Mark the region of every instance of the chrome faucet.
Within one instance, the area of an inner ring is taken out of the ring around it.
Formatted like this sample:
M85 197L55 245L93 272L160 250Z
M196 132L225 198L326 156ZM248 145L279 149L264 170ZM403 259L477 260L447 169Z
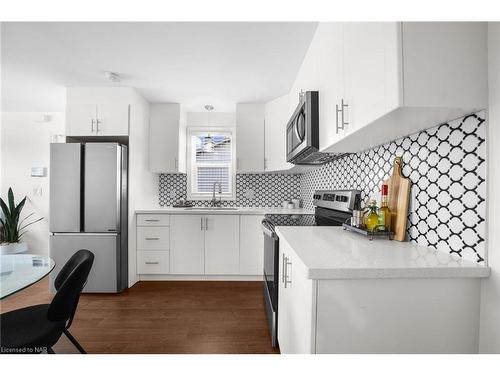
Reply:
M222 202L221 201L222 191L222 187L220 182L216 181L213 185L213 193L212 202L212 206L216 206L216 205L220 206ZM216 186L218 183L219 189L218 191L219 195L219 200L217 203L215 192Z

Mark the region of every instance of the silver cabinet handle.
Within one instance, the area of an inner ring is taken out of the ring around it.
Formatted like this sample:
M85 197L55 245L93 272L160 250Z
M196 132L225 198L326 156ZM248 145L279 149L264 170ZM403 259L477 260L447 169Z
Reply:
M285 280L286 264L286 257L284 253L282 256L282 281L284 284Z
M203 225L203 217L201 217L200 220L200 229L202 232L204 228Z
M287 285L292 283L291 279L290 281L289 279L288 270L288 266L290 266L293 264L287 260L289 260L289 258L285 258L285 270L284 275L285 273L284 282L284 287L287 288Z
M345 121L345 110L348 106L348 104L344 103L344 99L342 97L341 102L340 110L338 105L336 105L336 132L338 135L339 130L344 130L346 125L349 125L349 123ZM339 112L341 115L341 122L339 126L339 123L338 118Z
M205 221L205 230L208 230L208 219L206 216Z
M158 219L145 219L146 222L157 222L160 220Z
M96 133L100 132L99 131L99 124L102 122L98 119L96 119Z
M92 117L91 122L91 133L95 132L94 131L94 123L95 121Z
M159 238L157 237L146 237L145 240L159 240Z
M154 262L150 262L146 261L145 264L151 264L149 265L158 264L160 263L158 261Z

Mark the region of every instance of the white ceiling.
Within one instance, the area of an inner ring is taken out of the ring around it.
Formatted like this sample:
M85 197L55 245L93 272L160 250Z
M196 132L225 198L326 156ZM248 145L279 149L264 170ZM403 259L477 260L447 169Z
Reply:
M203 104L212 103L217 111L233 111L236 102L265 101L285 94L290 90L318 23L166 23L2 23L1 37L2 89L2 111L63 111L65 101L65 86L109 86L118 85L135 87L149 102L181 102L191 111L202 111ZM115 85L104 78L104 71L116 72L122 76L122 81Z

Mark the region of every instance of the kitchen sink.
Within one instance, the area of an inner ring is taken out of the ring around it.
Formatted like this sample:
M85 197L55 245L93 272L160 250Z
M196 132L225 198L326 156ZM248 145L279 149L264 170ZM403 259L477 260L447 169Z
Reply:
M186 207L188 208L184 208L184 210L197 210L204 211L208 210L219 211L229 211L238 210L238 208L236 207Z

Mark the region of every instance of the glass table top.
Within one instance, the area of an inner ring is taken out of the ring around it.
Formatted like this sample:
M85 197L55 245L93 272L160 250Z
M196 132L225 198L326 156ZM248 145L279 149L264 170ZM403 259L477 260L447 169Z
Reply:
M51 272L55 265L55 262L51 258L32 254L9 254L5 255L0 255L0 300L15 293L37 282Z

